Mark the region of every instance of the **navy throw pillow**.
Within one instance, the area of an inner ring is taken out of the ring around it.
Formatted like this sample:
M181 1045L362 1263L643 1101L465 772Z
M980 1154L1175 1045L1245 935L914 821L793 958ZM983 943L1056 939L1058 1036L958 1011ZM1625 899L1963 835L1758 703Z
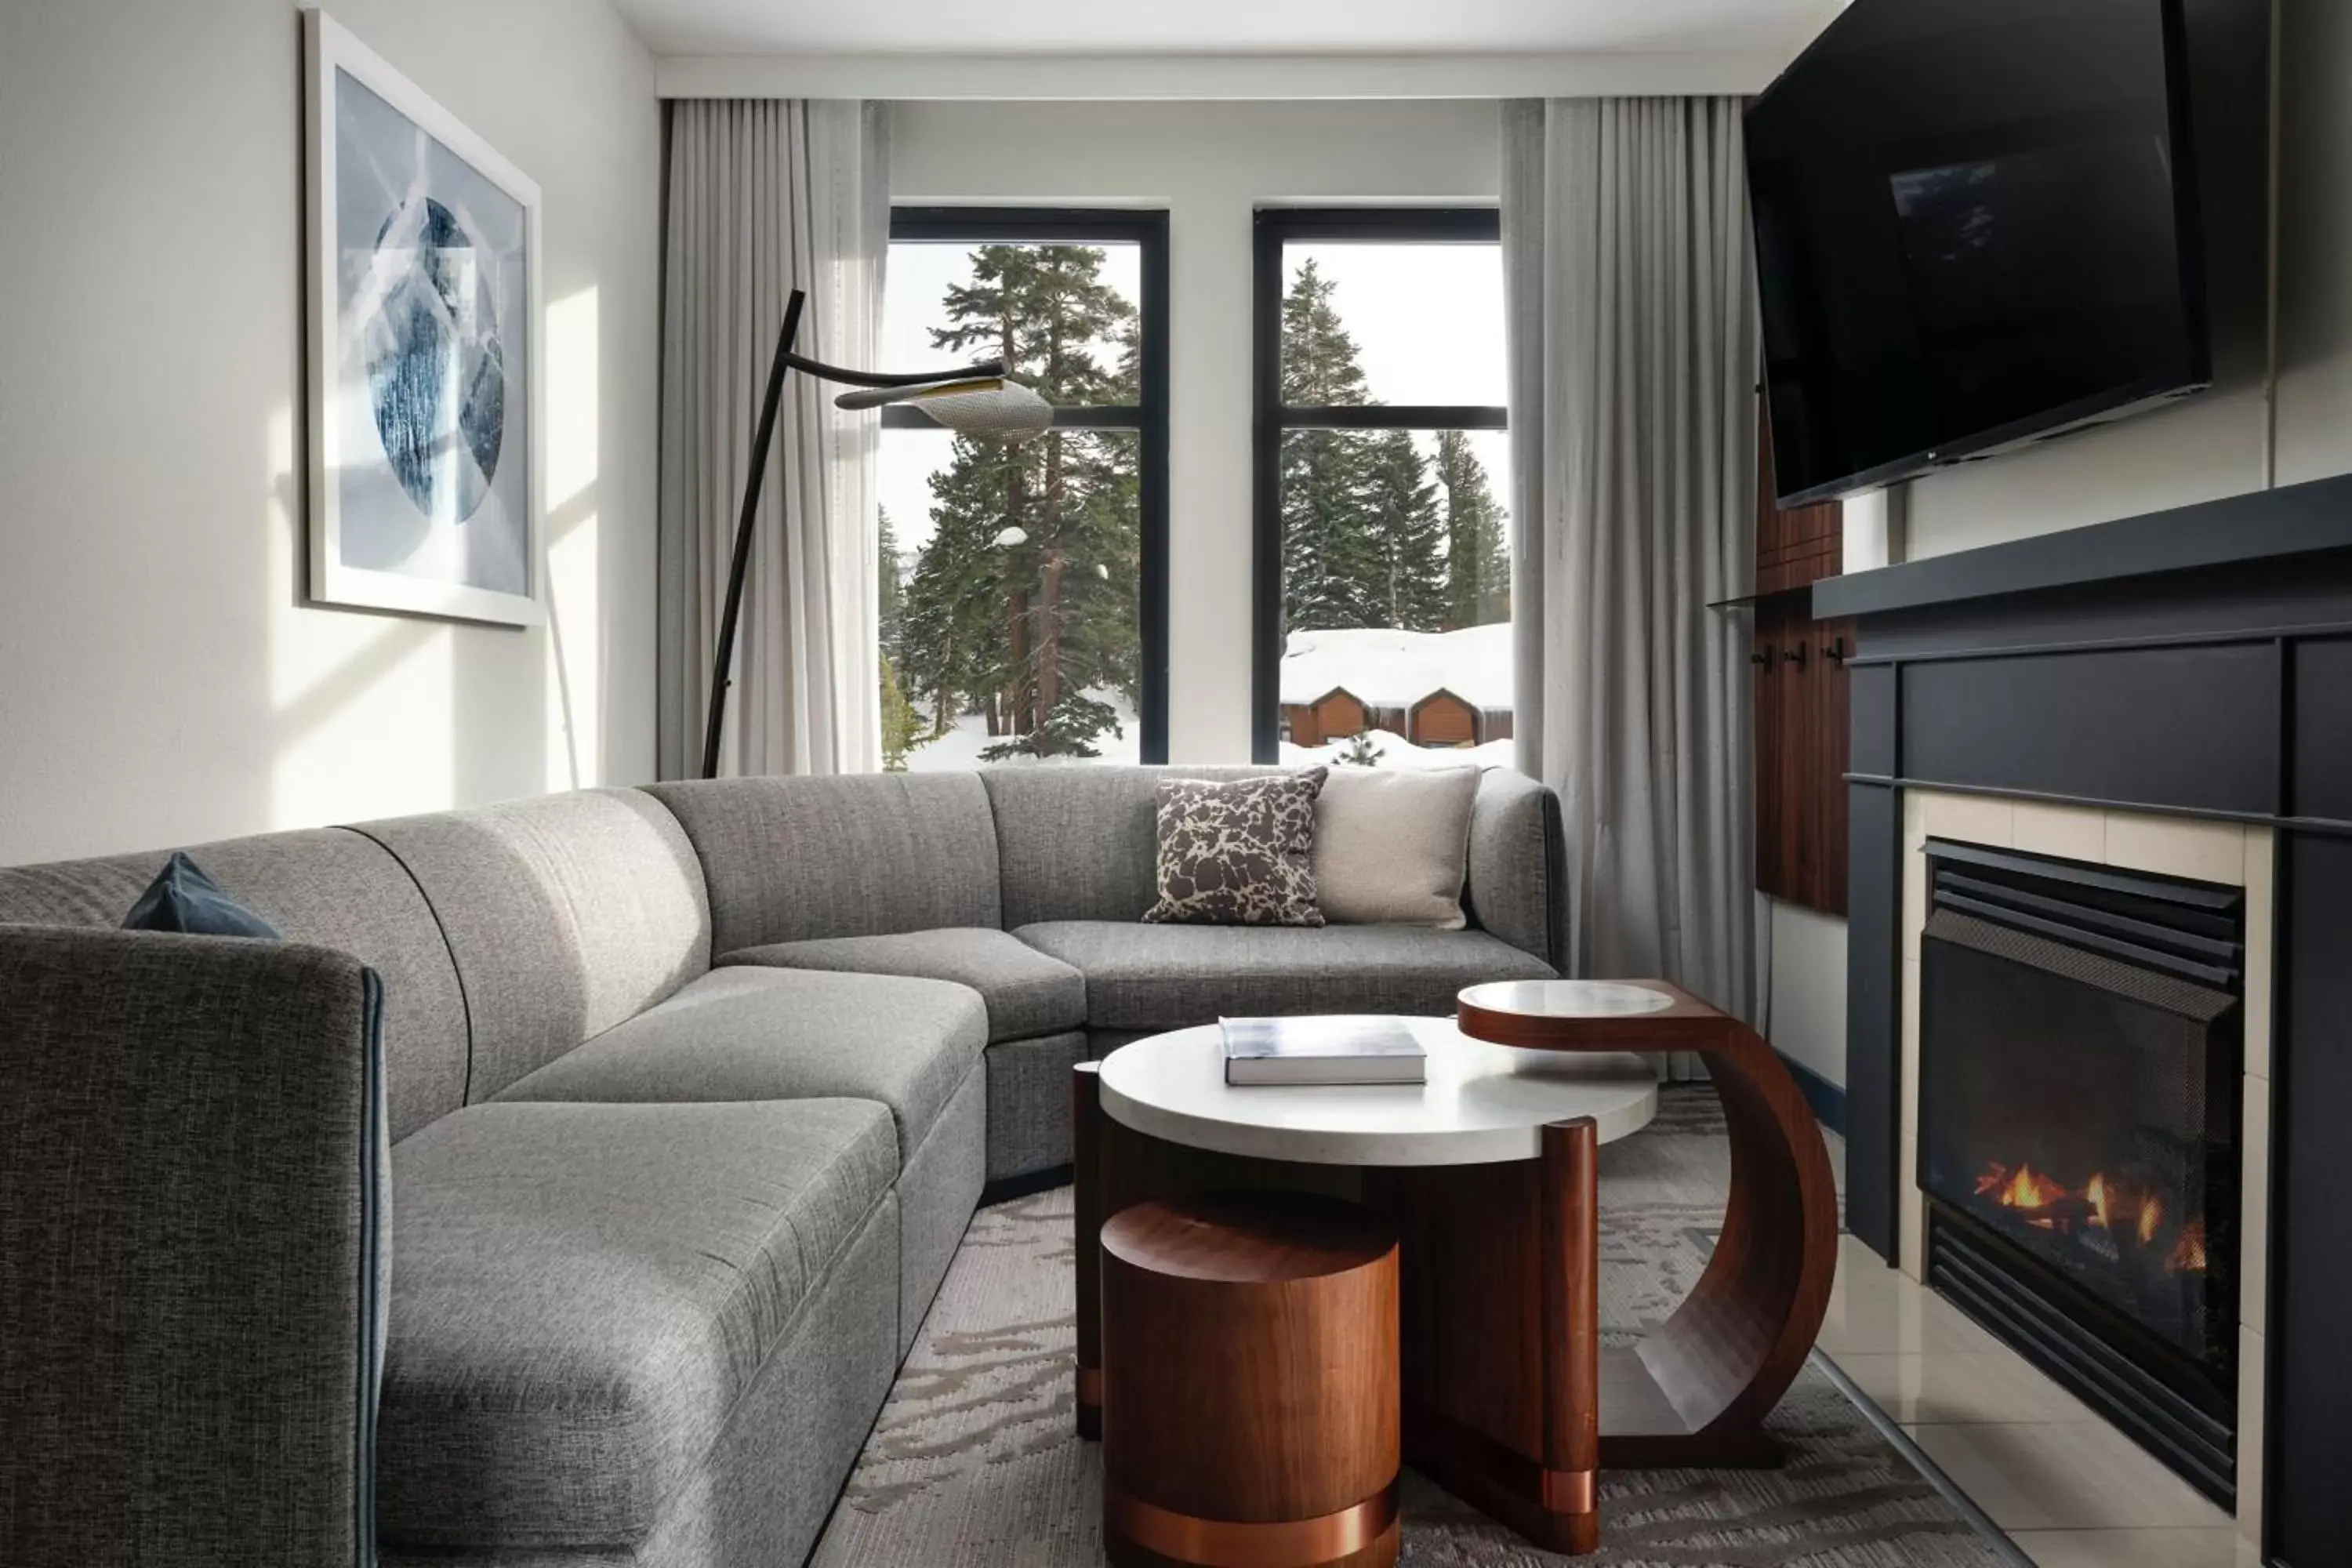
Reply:
M148 888L122 922L125 930L283 940L281 933L269 921L242 906L225 892L184 853L175 852L156 879Z

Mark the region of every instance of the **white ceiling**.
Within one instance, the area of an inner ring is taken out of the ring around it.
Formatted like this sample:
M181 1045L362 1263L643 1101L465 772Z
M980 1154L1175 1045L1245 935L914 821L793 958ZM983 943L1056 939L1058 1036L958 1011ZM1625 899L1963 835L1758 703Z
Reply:
M614 0L656 54L1111 55L1416 55L1576 54L1597 51L1791 54L1835 10L1842 0Z

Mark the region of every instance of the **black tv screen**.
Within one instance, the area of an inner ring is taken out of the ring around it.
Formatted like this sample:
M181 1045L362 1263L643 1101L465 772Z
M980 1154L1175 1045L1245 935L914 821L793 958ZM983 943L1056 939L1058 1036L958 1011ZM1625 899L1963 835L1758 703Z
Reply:
M2211 375L2179 0L1856 0L1747 111L1746 127L1776 487L1783 505L1841 495L2204 385Z

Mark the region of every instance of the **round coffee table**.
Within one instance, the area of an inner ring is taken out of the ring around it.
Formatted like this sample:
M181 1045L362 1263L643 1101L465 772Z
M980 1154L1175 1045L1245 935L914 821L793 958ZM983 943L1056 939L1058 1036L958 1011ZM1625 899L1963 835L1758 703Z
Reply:
M1779 1452L1761 1426L1808 1352L1826 1307L1837 1216L1826 1151L1801 1092L1773 1050L1742 1023L1661 982L1540 982L1465 991L1460 1019L1408 1021L1429 1052L1427 1084L1328 1088L1224 1085L1219 1034L1213 1026L1149 1037L1074 1069L1074 1173L1077 1225L1077 1426L1084 1436L1100 1431L1100 1230L1105 1218L1133 1203L1234 1188L1307 1189L1358 1200L1387 1215L1400 1234L1403 1436L1408 1462L1541 1546L1578 1553L1598 1544L1597 1468L1773 1463ZM1645 1125L1656 1110L1655 1076L1642 1054L1694 1050L1707 1058L1730 1130L1733 1183L1720 1238L1697 1286L1677 1311L1637 1343L1602 1349L1598 1315L1597 1148Z
M1658 1106L1655 1071L1636 1055L1535 1053L1465 1037L1449 1019L1402 1019L1428 1052L1424 1084L1360 1086L1227 1086L1220 1030L1213 1025L1139 1039L1076 1069L1076 1178L1079 1232L1077 1352L1080 1434L1100 1432L1100 1243L1102 1222L1134 1203L1228 1188L1305 1188L1358 1200L1387 1215L1400 1234L1405 1453L1418 1468L1552 1550L1588 1552L1597 1545L1600 1381L1597 1213L1593 1198L1599 1145L1646 1126Z
M1423 1085L1230 1086L1223 1081L1222 1030L1210 1025L1147 1037L1119 1047L1099 1064L1102 1108L1127 1128L1171 1142L1227 1154L1318 1164L1402 1167L1469 1164L1536 1159L1546 1124L1591 1118L1599 1142L1612 1142L1645 1127L1657 1111L1657 1079L1651 1063L1625 1052L1577 1056L1530 1052L1466 1037L1450 1019L1402 1018L1427 1053Z

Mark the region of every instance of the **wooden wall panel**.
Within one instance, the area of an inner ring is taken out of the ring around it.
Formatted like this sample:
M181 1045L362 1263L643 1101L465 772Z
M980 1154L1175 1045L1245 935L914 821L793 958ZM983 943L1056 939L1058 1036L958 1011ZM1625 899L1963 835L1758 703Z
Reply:
M1771 896L1827 912L1843 915L1846 902L1846 805L1844 776L1848 771L1850 679L1843 659L1853 647L1851 625L1811 621L1801 596L1783 595L1759 603L1754 648L1757 868L1759 889Z
M1839 915L1846 905L1845 784L1848 754L1848 679L1842 662L1824 656L1833 642L1850 651L1854 638L1852 624L1824 625L1812 620L1809 586L1842 571L1843 509L1836 501L1782 510L1774 506L1769 431L1759 411L1753 655L1757 878L1759 889L1776 898Z

